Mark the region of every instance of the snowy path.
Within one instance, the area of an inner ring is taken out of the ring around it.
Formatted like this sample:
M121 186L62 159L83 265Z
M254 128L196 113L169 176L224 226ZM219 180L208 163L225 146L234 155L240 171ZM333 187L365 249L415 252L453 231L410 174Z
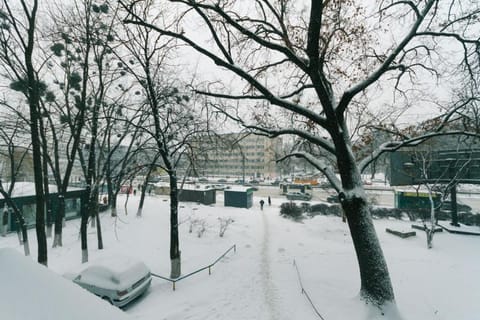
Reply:
M261 258L260 256L261 266L260 264L263 290L264 297L266 306L269 314L269 319L275 320L280 319L279 313L276 306L278 302L278 299L275 285L274 284L275 282L272 276L271 268L270 249L270 237L268 217L266 212L262 210L263 232L263 240L261 246Z

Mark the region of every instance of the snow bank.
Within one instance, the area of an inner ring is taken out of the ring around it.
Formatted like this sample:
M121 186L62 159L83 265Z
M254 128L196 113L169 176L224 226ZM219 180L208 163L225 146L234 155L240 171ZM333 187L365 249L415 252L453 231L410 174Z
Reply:
M43 320L97 320L113 319L118 320L130 318L119 309L114 307L83 289L19 253L16 249L4 248L0 250L0 319Z

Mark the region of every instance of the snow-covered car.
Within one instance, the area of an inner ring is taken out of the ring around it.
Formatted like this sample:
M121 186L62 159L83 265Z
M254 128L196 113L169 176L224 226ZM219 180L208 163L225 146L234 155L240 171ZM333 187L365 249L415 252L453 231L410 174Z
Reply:
M146 292L151 283L151 274L149 268L142 262L135 259L124 257L115 257L96 261L90 264L78 274L68 274L64 276L71 279L77 284L85 289L116 306L123 307Z
M286 194L286 198L289 200L302 200L309 201L312 199L312 195L308 193L296 192L289 192Z

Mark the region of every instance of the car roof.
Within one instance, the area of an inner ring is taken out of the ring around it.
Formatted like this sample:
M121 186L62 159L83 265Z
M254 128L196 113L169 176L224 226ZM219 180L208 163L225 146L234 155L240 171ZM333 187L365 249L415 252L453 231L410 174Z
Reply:
M150 272L147 266L142 262L132 258L119 256L115 256L101 259L93 262L80 273L80 281L83 283L100 286L107 289L118 290L129 286Z

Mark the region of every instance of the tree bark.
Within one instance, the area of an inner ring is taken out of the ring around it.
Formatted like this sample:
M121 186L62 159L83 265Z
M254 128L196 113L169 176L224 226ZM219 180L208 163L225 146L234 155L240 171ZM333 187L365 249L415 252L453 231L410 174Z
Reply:
M144 204L145 199L146 191L148 184L148 179L149 175L147 175L147 177L143 183L141 189L141 191L139 205L137 212L137 216L140 217L141 217L142 212Z
M170 278L178 278L181 274L181 254L179 248L178 218L178 193L176 171L169 171L170 179L170 247L171 271Z
M88 247L87 230L88 220L89 214L88 216L89 203L88 199L90 194L90 185L87 185L85 193L86 193L84 201L82 201L82 210L80 230L81 244L82 259L82 263L84 263L88 262Z
M357 192L353 192L347 196L344 192L340 196L343 209L346 215L357 258L359 265L361 281L361 296L377 305L381 305L385 302L390 301L394 301L394 295L387 266L371 217L368 205L365 197L357 197Z
M28 18L28 33L27 44L25 50L25 56L26 74L28 86L28 90L27 97L29 102L30 120L30 126L32 145L32 152L34 175L34 180L36 199L36 232L38 247L38 263L48 266L47 243L45 229L45 198L43 186L43 176L41 144L39 131L40 113L40 106L39 108L40 96L38 82L33 64L33 54L35 43L36 15L38 6L38 1L34 1L32 9Z
M54 248L58 246L63 246L62 237L62 229L63 219L65 215L65 193L64 195L63 190L59 191L58 198L58 204L56 213L55 217L54 234L54 239L52 247Z
M356 254L359 267L361 282L361 296L366 300L378 305L382 305L386 302L394 302L394 294L386 262L375 230L360 173L347 138L348 131L344 125L343 129L333 134L337 155L337 162L342 183L343 189L339 196L340 202L347 219Z

